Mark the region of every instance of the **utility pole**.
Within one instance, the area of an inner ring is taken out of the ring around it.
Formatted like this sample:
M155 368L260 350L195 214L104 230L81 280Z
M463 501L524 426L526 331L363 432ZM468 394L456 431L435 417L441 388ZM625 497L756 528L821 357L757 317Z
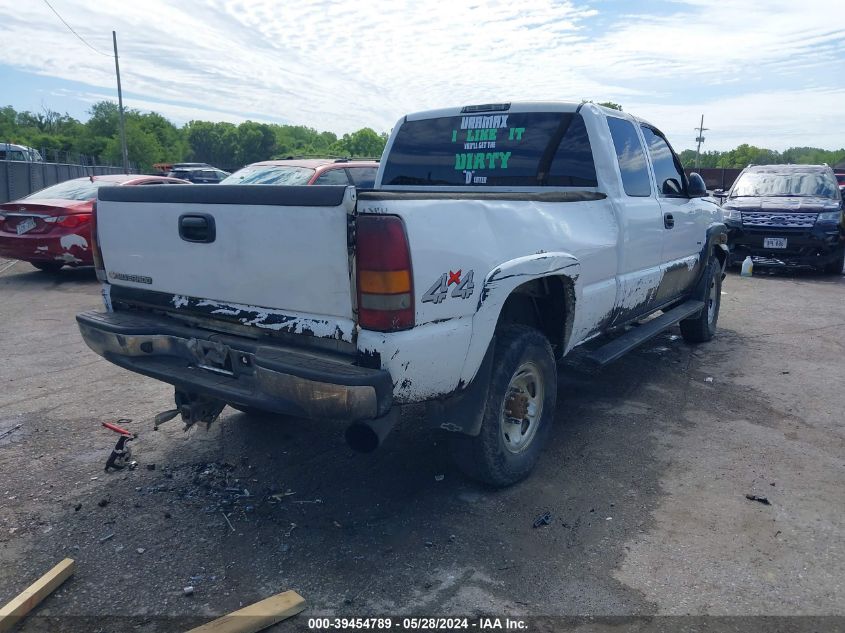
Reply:
M119 104L119 123L122 155L123 167L124 173L129 173L129 162L126 138L124 114L118 57L118 51L115 31L113 31L113 36L114 56L116 72Z
M700 156L700 150L701 144L704 140L703 132L710 128L703 128L703 113L701 116L700 126L694 129L698 129L698 135L696 138L697 145L695 163L695 168L699 170Z

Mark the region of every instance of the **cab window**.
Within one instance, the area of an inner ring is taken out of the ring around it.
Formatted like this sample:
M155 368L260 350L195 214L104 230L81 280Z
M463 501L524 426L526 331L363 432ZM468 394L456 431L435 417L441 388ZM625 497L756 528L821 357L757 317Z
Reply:
M332 169L323 173L315 180L314 185L348 185L349 181L344 169Z
M686 197L685 176L679 161L666 140L658 131L648 126L641 126L652 164L659 192L664 196L673 197Z

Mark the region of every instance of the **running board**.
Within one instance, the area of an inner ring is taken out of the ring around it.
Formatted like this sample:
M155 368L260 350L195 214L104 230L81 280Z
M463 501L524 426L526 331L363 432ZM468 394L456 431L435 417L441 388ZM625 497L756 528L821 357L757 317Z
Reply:
M682 320L689 317L704 308L704 302L696 300L689 300L675 308L634 328L587 354L586 358L599 365L606 365L616 360L627 352L658 335L665 330Z

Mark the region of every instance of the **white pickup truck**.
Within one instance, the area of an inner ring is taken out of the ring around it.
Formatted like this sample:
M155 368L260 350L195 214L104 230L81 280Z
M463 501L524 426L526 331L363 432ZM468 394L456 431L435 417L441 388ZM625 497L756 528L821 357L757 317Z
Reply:
M121 367L175 385L177 407L186 423L213 421L225 407L345 422L347 441L358 450L374 450L396 423L403 405L426 402L426 422L448 432L458 466L473 477L494 485L508 485L526 476L535 464L555 416L558 359L592 338L590 357L602 365L677 322L687 342L708 341L715 332L727 249L721 209L707 198L703 181L695 173L688 179L665 137L653 125L621 112L593 105L554 102L480 105L411 114L398 121L384 151L374 190L356 192L354 187L223 186L100 188L95 217L95 251L107 312L82 312L77 318L84 340L94 351Z

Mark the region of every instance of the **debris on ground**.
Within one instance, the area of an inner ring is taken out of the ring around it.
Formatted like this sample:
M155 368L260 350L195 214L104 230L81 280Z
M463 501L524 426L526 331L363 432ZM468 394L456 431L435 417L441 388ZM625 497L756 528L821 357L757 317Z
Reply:
M66 558L33 583L17 596L0 609L0 631L6 631L10 630L33 609L74 573L75 569L75 563L73 559Z
M2 439L14 432L16 430L20 429L22 426L22 424L17 424L11 428L1 433L0 434L0 439Z
M115 536L115 533L112 532L100 538L98 542L103 543L109 540Z
M106 507L110 502L111 501L107 498L102 498L98 503L97 505L102 508L102 507Z
M434 476L435 481L439 482L444 480L445 476L441 474Z
M140 547L136 549L136 550L138 554L144 554L146 550L145 548Z
M255 633L295 615L304 610L306 605L303 597L294 591L286 591L233 612L206 624L190 630L188 633L212 633L224 631L231 633Z
M190 596L194 594L194 587L192 586L187 586L183 588L183 594L186 596Z
M703 380L708 383L712 383L714 379L712 378L714 377L707 377Z
M538 528L544 525L550 525L552 520L552 516L550 512L547 512L537 517L533 523L533 528Z
M82 509L82 503L76 503L74 507L74 511L77 512Z
M763 496L756 495L750 494L745 494L745 498L749 500L758 502L764 505L770 506L771 504L767 497Z

